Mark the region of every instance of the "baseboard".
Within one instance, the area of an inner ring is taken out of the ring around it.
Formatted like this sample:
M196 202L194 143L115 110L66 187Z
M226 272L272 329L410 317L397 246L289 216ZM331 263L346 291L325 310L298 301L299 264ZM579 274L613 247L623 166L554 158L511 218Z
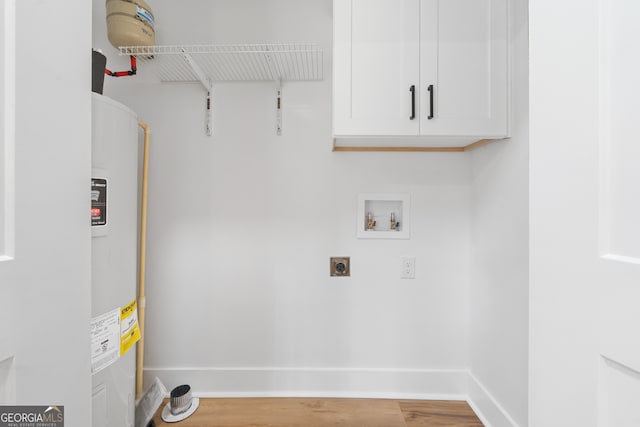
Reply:
M466 400L486 427L520 427L472 373L465 369L374 369L352 368L284 368L262 367L213 368L193 367L155 368L151 367L144 370L144 384L151 384L157 376L168 390L182 384L190 384L194 396L206 398L235 397L285 397L413 399L426 400Z
M519 427L518 425L499 403L487 390L477 378L472 373L468 372L468 396L467 401L478 417L483 423L485 427Z
M194 396L201 397L329 397L362 398L424 399L437 400L467 400L468 373L465 369L455 370L388 369L328 368L271 368L241 367L239 368L144 368L144 384L151 384L154 377L158 377L169 390L180 384L189 384L192 388Z

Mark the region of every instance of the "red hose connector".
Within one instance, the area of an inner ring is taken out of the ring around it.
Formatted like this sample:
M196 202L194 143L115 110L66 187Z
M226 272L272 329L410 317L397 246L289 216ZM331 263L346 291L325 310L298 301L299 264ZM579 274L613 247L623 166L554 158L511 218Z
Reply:
M113 72L108 69L105 68L105 74L113 77L117 77L130 76L136 75L137 70L136 59L134 55L130 56L131 70L127 71L123 71Z

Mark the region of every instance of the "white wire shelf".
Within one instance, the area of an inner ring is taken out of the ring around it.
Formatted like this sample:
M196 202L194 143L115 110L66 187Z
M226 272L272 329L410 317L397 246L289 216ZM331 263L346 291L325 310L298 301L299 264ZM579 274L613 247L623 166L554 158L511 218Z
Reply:
M279 136L282 131L282 83L288 81L315 81L323 79L323 50L315 44L243 44L238 45L142 46L127 46L119 48L119 55L135 56L138 64L155 74L163 82L200 82L206 91L206 117L205 130L207 135L212 135L213 130L212 115L212 81L272 81L277 83L276 99L276 131Z
M201 81L200 70L212 81L310 81L323 79L323 50L315 44L243 44L239 45L142 46L127 46L118 48L120 55L135 55L139 65L149 64L161 81L176 82Z

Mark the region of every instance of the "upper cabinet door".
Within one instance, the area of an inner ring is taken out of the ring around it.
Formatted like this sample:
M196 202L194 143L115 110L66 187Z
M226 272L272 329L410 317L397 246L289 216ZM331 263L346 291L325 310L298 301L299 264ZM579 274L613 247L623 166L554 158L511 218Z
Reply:
M334 135L418 135L420 119L419 56L420 24L420 0L335 0L334 5Z
M508 57L507 0L421 0L421 62L421 99L420 134L435 136L458 136L503 137L508 135Z
M426 145L437 145L445 141L509 137L508 0L334 0L334 133L335 137L364 136L421 136L430 141Z

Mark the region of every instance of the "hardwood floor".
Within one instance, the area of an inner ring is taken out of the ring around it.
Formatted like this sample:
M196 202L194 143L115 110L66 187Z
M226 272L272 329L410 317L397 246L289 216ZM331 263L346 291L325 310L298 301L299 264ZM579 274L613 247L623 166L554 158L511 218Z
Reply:
M163 422L160 416L164 403L154 417L157 426L202 427L313 427L336 426L363 427L480 427L484 426L466 402L460 401L389 400L383 399L326 399L304 398L243 398L241 399L200 399L200 405L196 412L187 419L176 424Z

